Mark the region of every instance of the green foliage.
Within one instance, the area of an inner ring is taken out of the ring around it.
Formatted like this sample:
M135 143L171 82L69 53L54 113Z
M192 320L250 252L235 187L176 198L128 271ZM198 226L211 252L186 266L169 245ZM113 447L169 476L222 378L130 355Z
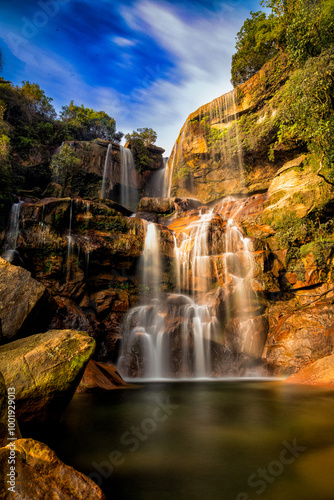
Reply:
M275 31L273 28L274 15L267 17L265 13L259 11L257 12L251 12L251 18L246 19L241 29L237 34L237 41L236 46L237 52L232 56L231 81L234 87L244 82L260 70L263 65L276 54L278 50L277 41L275 35Z
M334 88L334 46L322 51L319 56L308 59L304 66L295 72L286 84L280 97L280 104L277 122L279 128L278 137L279 141L289 140L300 141L306 143L310 151L318 156L325 169L326 169L333 178L334 150L333 136L334 132L334 104L333 100Z
M134 131L130 134L125 134L125 139L130 142L132 152L134 156L134 160L137 171L140 172L148 168L151 162L151 158L148 154L147 147L156 142L157 136L156 132L150 128L138 128L137 131Z
M51 168L53 179L56 182L61 184L64 188L68 187L71 183L72 177L76 175L79 171L81 164L81 160L79 156L69 145L65 143L61 150L58 154L53 155L51 163Z
M319 56L322 50L329 47L333 43L334 23L334 5L332 0L270 0L261 2L263 6L272 10L268 16L263 12L251 12L251 17L246 20L237 35L236 52L232 58L232 84L236 86L244 82L254 74L279 51L287 53L291 61L298 65L302 65L310 58Z
M287 50L292 60L300 64L304 64L310 57L314 57L320 55L321 51L333 43L334 25L334 5L332 0L308 1L304 0L300 0L295 3L294 15L286 29L286 36Z
M155 143L157 139L157 133L151 128L137 128L137 131L133 131L130 135L129 133L125 135L125 139L131 142L132 143L135 141L139 142L138 141L142 142L145 147L149 147L148 146Z
M60 115L65 125L66 135L69 140L92 140L98 138L120 142L123 135L121 132L116 133L116 121L103 111L96 111L92 109L83 107L85 105L76 106L72 100L68 106L63 106Z

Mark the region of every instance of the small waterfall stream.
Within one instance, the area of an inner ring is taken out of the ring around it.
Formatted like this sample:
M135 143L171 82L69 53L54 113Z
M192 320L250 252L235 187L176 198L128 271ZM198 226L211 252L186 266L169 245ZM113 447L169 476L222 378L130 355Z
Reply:
M8 260L6 261L11 262L15 259L14 258L16 252L18 235L19 235L20 213L20 209L23 201L19 200L19 202L13 204L11 208L9 219L9 223L8 232L6 233L5 244L5 250L2 256L4 260Z
M136 208L138 201L138 190L136 187L137 170L136 172L135 165L133 155L130 149L120 146L121 171L120 174L120 204L125 207L132 210Z
M103 173L101 192L101 196L100 196L102 199L107 197L107 190L109 191L112 187L112 180L111 176L112 164L112 143L109 143L108 146L104 164Z
M143 290L142 295L142 305L133 308L127 313L123 328L123 347L121 356L118 363L120 369L125 377L130 376L133 370L139 373L142 377L155 379L166 376L165 365L165 354L163 348L163 336L165 328L165 324L161 309L161 289L162 266L160 251L160 236L156 225L152 223L147 223L144 250L141 259L142 278L141 282Z

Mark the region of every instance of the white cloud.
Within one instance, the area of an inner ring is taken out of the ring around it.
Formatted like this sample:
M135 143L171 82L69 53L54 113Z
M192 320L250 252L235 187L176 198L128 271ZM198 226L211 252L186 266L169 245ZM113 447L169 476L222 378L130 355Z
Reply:
M34 40L24 43L16 55L25 65L25 79L38 82L48 95L53 95L57 108L73 99L75 103L104 110L116 119L118 129L128 132L140 127L152 127L158 132L158 145L164 147L169 155L181 127L189 114L199 107L231 89L230 78L231 55L234 53L235 35L249 13L245 10L218 3L215 14L207 9L196 15L196 11L182 11L169 3L152 0L139 0L134 4L121 8L124 18L131 29L138 33L138 40L143 32L152 37L156 43L168 53L174 66L167 75L159 66L147 68L145 77L128 96L102 85L93 87L85 82L85 74L81 74L69 57L65 59L50 51L43 50L33 44ZM117 37L109 39L121 47L129 47L136 43L136 32L133 39ZM133 61L125 60L125 52L122 63L128 67Z
M123 15L130 27L150 34L160 46L170 53L176 66L175 75L182 82L176 86L158 75L149 86L145 86L145 99L138 99L133 104L133 123L145 122L137 126L152 126L158 133L158 142L169 152L177 137L179 131L188 115L199 107L231 89L230 78L231 56L234 52L235 36L248 13L239 7L237 11L230 6L221 4L214 13L206 10L206 17L182 12L166 2L158 4L152 0L139 0L134 6L134 10L124 9ZM118 122L124 127L129 121L118 118Z
M127 39L127 38L120 37L116 36L118 37L113 37L112 40L115 44L121 47L130 47L136 45L136 41Z

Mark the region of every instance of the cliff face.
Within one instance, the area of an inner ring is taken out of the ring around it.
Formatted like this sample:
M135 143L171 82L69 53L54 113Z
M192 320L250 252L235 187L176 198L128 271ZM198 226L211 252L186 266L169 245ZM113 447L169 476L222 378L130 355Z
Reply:
M275 144L275 119L280 103L280 92L289 75L288 62L282 54L267 63L253 78L230 92L199 108L188 117L174 146L168 165L171 182L170 194L177 196L191 196L207 203L227 195L240 193L249 194L267 190L274 175L286 162L299 155L304 150L294 143L288 144Z
M73 150L78 154L81 160L81 164L80 171L72 177L70 186L65 191L62 195L71 196L80 196L90 198L99 197L101 194L103 176L106 174L106 182L105 197L118 201L122 183L121 168L121 145L98 139L97 140L88 142L82 141L76 141L68 142ZM144 168L140 166L135 161L135 172L129 180L130 185L136 193L135 197L149 195L148 188L151 178L158 170L163 168L163 157L164 149L153 145L146 147L146 163ZM136 151L133 151L134 157L136 160ZM128 143L125 148L131 149ZM111 147L108 154L108 148L109 144Z

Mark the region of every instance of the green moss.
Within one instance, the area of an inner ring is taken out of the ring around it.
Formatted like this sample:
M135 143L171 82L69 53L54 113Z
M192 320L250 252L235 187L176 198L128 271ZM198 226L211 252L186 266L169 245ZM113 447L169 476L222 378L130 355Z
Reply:
M309 253L313 253L318 268L324 271L329 271L329 262L328 262L331 252L334 247L334 237L329 237L324 239L317 239L307 244L301 246L300 251L301 258L305 258Z

